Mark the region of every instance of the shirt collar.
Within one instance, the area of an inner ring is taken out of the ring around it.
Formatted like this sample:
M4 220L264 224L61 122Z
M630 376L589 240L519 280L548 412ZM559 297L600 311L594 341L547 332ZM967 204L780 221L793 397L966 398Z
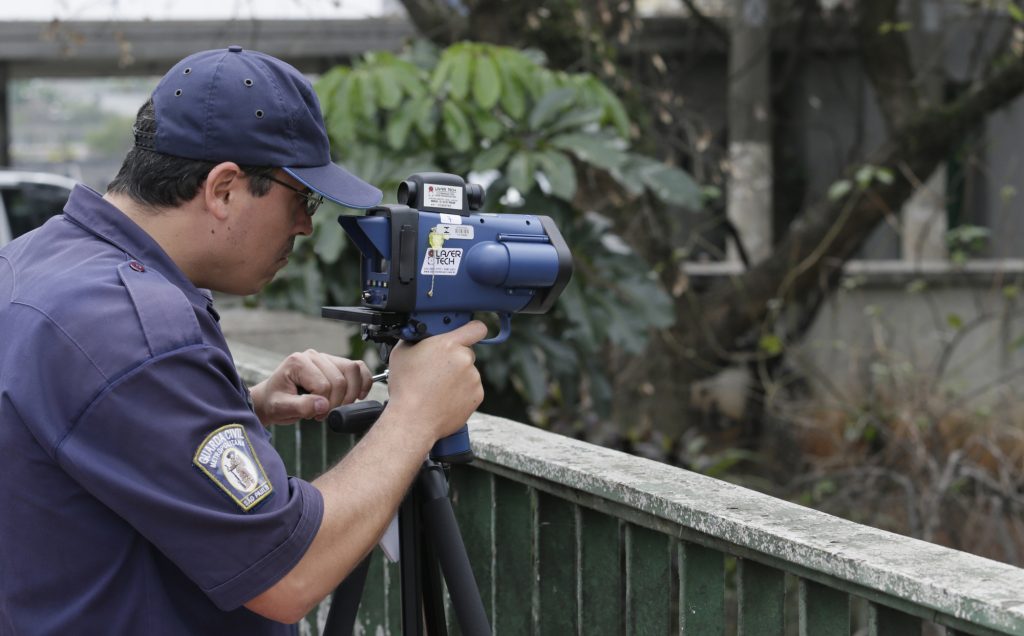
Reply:
M153 268L185 292L192 302L201 306L212 307L212 295L209 290L197 288L152 237L120 210L102 197L97 191L78 183L74 188L63 210L65 216L87 231L113 245L144 265Z

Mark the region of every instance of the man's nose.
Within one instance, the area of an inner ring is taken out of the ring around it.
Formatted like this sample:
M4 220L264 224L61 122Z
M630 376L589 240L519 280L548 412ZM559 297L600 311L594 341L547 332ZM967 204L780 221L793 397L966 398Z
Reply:
M312 234L313 228L313 224L312 217L307 214L304 207L297 214L296 230L298 234L308 236Z

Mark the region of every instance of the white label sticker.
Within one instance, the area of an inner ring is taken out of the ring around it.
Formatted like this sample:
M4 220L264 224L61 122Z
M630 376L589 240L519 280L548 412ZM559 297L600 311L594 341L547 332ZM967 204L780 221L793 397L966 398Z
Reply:
M453 239L457 239L470 240L474 238L474 230L473 226L465 225L439 225L436 229L446 240Z
M463 250L460 248L444 248L440 249L428 249L421 271L421 275L432 276L453 276L457 275L461 261Z
M451 224L458 225L462 223L462 217L459 215L451 215L443 213L439 215L442 223L447 224Z
M424 206L431 208L441 208L457 210L463 210L463 188L458 186L443 185L435 184L424 184Z

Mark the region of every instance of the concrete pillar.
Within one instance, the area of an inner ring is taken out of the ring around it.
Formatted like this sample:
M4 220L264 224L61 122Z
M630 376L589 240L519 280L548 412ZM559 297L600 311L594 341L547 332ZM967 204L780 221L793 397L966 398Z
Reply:
M918 262L929 260L945 260L948 256L946 237L948 230L947 197L947 171L945 165L941 165L930 175L917 175L923 182L916 192L904 205L902 213L901 255L903 261ZM928 102L937 103L943 98L944 89L943 56L936 53L950 44L943 42L943 12L942 3L936 0L912 0L908 5L908 20L914 27L907 34L912 59L919 75L922 95Z
M771 46L770 0L737 0L732 21L729 60L728 113L730 175L727 188L727 217L736 229L751 264L761 261L772 252L772 178L770 70ZM732 261L739 260L739 253L734 242L730 240L726 257Z

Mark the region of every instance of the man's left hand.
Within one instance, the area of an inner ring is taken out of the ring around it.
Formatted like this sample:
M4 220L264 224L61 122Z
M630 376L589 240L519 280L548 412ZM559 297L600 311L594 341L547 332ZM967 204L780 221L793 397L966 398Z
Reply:
M264 426L293 423L300 419L314 419L323 420L331 409L366 397L372 385L371 374L365 362L349 360L310 349L300 353L294 353L287 357L268 379L252 387L251 392L255 413Z

